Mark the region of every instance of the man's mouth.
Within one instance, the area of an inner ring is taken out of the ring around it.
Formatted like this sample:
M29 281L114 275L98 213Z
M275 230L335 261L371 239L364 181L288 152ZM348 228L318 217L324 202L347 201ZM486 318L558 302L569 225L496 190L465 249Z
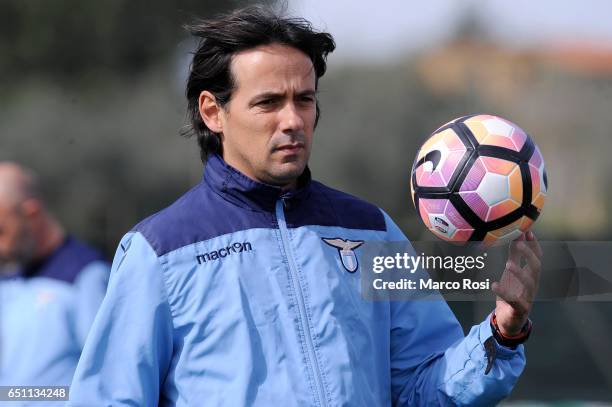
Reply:
M296 143L294 144L287 144L276 147L275 151L292 152L296 152L304 148L304 144L302 143Z

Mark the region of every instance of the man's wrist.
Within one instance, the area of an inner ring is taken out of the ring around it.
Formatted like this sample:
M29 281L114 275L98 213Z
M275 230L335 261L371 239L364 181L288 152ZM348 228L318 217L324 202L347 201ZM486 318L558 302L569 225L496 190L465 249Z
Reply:
M490 319L490 323L492 332L495 339L500 345L511 348L516 348L520 344L525 342L529 337L531 333L532 329L532 323L530 319L528 319L521 329L518 334L512 335L504 334L498 326L496 316L493 312Z

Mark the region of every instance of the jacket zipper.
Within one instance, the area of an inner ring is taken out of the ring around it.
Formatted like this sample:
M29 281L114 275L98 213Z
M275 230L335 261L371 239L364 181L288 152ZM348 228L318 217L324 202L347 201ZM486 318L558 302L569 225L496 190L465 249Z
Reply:
M299 284L297 267L292 249L290 245L283 207L284 203L283 199L279 199L276 204L276 217L281 236L282 243L287 257L292 283L293 290L296 294L296 298L298 303L299 320L305 337L308 356L311 362L311 368L317 390L317 395L320 405L327 406L325 394L322 383L320 368L315 352L314 345L312 338L310 326L308 322L305 303L301 285Z

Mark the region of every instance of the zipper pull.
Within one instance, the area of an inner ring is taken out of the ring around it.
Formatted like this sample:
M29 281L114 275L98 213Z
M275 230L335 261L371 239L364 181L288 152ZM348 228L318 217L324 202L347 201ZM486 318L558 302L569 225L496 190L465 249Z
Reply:
M487 365L485 371L486 376L491 370L493 366L496 356L496 348L495 339L492 335L484 342L484 346L487 359Z
M283 205L284 210L290 210L291 208L291 202L288 198L284 197L282 198L281 198Z

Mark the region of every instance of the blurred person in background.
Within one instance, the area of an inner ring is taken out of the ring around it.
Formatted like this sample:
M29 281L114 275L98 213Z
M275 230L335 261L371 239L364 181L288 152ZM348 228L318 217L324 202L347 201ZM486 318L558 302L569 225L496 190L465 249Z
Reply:
M190 116L206 164L203 181L167 208L138 224L122 238L113 263L108 291L80 359L70 393L72 406L223 406L283 406L492 405L508 395L525 365L523 345L531 329L528 316L537 284L540 251L520 241L513 249L507 267L520 294L511 302L509 293L501 290L495 311L466 335L445 301L367 301L362 298L355 250L366 241L406 241L405 236L386 213L375 206L312 180L307 165L319 112L316 95L318 84L326 69L326 57L336 47L330 34L314 31L307 20L281 17L266 9L255 6L194 25L191 32L200 39L186 87ZM537 244L532 233L523 238Z
M56 385L69 386L86 337L106 290L109 268L101 253L67 234L48 211L40 195L37 178L33 172L13 162L0 162L0 385L21 386L45 386Z

